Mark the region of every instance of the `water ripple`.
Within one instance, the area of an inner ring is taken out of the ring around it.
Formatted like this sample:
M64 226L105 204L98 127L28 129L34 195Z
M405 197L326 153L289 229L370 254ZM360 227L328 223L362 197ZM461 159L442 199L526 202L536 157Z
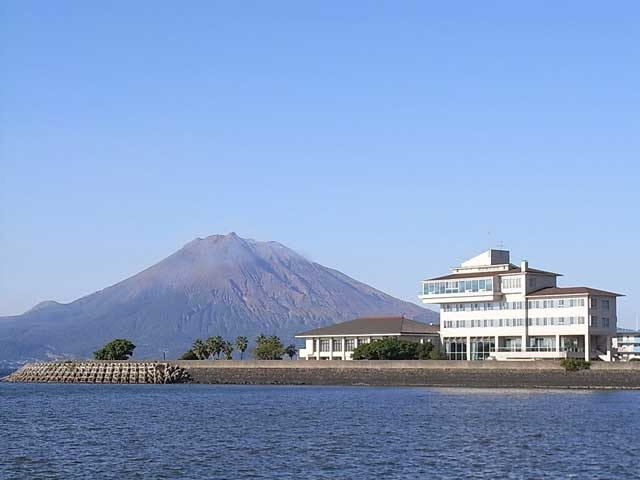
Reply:
M0 479L118 478L198 479L381 478L473 479L478 478L531 479L549 478L582 479L638 478L640 463L633 432L640 431L640 392L601 392L401 388L142 385L36 385L0 384Z

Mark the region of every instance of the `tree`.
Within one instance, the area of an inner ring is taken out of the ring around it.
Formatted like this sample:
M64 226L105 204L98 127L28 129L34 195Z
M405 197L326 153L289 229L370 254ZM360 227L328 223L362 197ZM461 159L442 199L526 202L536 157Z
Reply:
M181 360L197 360L199 359L197 355L191 349L186 352L182 354L179 358Z
M227 360L232 360L232 356L234 349L234 347L232 343L227 341L224 341L222 347L222 352L224 353L226 361Z
M590 369L591 363L582 359L568 357L570 358L564 358L560 361L560 365L565 368L566 372L573 371L586 370Z
M288 355L291 361L297 352L297 348L296 345L292 344L288 344L284 349L284 354Z
M196 356L199 360L203 360L208 358L211 352L210 353L208 343L199 338L195 340L191 349Z
M126 339L115 339L100 349L94 352L94 358L97 360L127 360L132 355L134 350L136 347L132 342Z
M416 349L416 359L424 360L427 359L438 359L434 357L434 353L435 349L433 344L429 342L425 342L427 343L417 344Z
M402 340L395 338L386 338L373 341L367 344L360 345L353 351L352 358L355 360L407 360L418 359L418 352L426 349L429 347L424 347L419 343Z
M240 358L242 361L244 353L248 347L248 338L245 336L238 336L235 341L236 346L238 350L239 352L240 350Z
M266 336L261 333L256 340L256 346L252 353L258 360L281 360L284 353L284 347L279 337L275 336Z
M209 349L210 355L215 355L219 359L222 352L223 347L225 340L220 336L213 336L208 338L206 342Z

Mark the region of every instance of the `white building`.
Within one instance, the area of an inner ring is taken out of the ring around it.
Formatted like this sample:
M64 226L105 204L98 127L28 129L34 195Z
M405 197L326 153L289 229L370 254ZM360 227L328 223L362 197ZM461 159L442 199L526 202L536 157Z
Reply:
M297 334L295 338L305 338L305 348L299 350L298 355L300 359L311 360L351 360L353 350L358 346L378 339L394 337L409 341L439 343L438 325L427 324L402 317L365 317Z
M623 360L640 360L640 331L636 330L624 329L618 329L617 336L613 340L613 346L616 351L619 358Z
M596 358L611 360L612 339L616 334L616 299L618 294L586 287L558 288L556 280L561 274L530 268L525 260L518 266L510 263L509 251L491 249L453 268L451 274L422 281L422 291L419 297L425 304L440 304L440 329L441 341L449 359L476 360L490 358L509 360L578 357L588 360Z

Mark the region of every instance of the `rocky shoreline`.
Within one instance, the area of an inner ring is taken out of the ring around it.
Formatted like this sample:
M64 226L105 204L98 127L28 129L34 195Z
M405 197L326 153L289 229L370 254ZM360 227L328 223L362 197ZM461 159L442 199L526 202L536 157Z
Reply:
M2 380L9 382L36 383L94 383L159 384L192 383L191 377L185 369L174 364L165 362L124 362L90 361L83 362L69 361L51 362L29 363L9 375Z

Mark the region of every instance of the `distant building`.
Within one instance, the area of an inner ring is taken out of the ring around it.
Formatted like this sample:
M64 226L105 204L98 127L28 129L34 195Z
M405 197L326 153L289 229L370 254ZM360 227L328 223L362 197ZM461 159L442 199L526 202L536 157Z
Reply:
M439 344L438 325L427 324L402 317L369 317L367 318L359 318L349 321L297 334L295 338L305 338L305 348L298 351L299 358L307 360L351 360L353 350L358 346L379 339L393 337L422 343L429 342Z
M613 345L614 349L617 349L617 354L619 358L623 360L640 359L640 331L636 330L626 329L619 328L617 334L617 335L613 340Z
M440 340L449 359L460 360L477 360L489 358L508 360L578 357L588 360L596 358L611 360L612 341L616 334L616 300L619 294L586 287L558 288L556 280L560 274L532 268L523 260L519 266L510 263L510 251L491 249L452 269L452 273L423 281L419 298L426 304L440 304Z

